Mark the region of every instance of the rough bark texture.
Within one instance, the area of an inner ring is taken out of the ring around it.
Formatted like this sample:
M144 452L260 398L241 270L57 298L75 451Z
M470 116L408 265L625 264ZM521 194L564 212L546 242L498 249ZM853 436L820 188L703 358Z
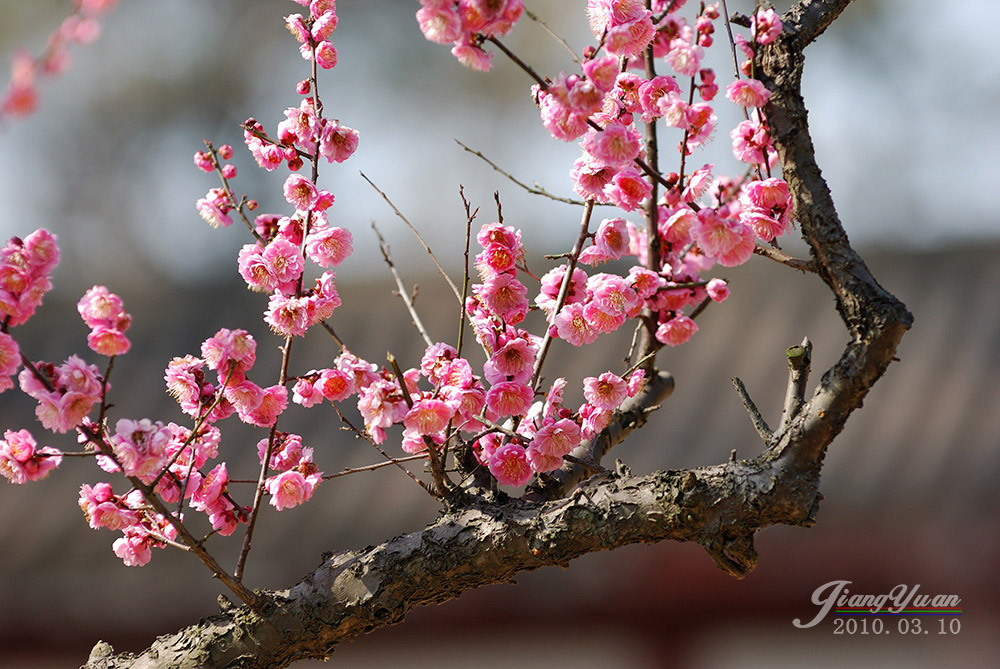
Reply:
M670 540L699 542L720 568L738 578L753 570L758 558L752 542L757 530L773 524L807 525L813 522L820 498L819 477L825 450L891 362L899 341L913 320L903 304L882 288L849 244L815 160L800 88L803 49L849 4L849 0L803 1L784 16L784 33L758 56L759 76L774 93L766 109L785 177L794 195L797 217L821 278L831 289L851 340L836 363L823 376L813 394L772 434L758 458L692 470L660 472L635 478L623 470L586 477L595 468L569 464L527 502L489 494L464 496L429 527L362 551L330 556L313 572L289 590L260 593L268 604L259 612L236 607L160 639L139 656L117 655L104 643L95 647L86 667L283 667L296 660L327 656L341 643L377 628L398 622L415 606L452 599L470 588L507 581L519 572L549 565L564 565L577 556L634 543ZM674 387L670 375L662 374L592 443L583 445L577 456L596 464L611 447L623 440Z

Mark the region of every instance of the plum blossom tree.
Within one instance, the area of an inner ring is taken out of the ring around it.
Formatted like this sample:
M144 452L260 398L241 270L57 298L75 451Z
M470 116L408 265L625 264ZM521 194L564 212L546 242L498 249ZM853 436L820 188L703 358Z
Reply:
M723 571L741 578L757 564L753 535L771 524L810 525L817 511L819 474L826 449L885 370L912 318L903 305L878 284L847 239L815 160L800 89L803 50L848 6L850 0L803 0L782 16L762 4L732 16L725 1L709 4L670 0L588 0L584 6L595 39L567 72L545 77L501 41L525 15L521 0L420 0L416 21L428 41L447 45L462 65L487 72L501 53L531 78L541 122L556 141L579 142L581 153L569 172L580 216L579 236L540 279L528 271L520 230L498 217L472 231L477 212L466 202L466 239L480 249L453 290L459 331L453 343L430 341L411 302L405 303L426 345L424 356L404 370L391 354L383 365L359 358L335 332L341 300L333 272L353 251L353 232L335 224L335 194L317 187L319 172L363 149L356 131L328 114L319 92L320 74L339 62L332 37L339 24L334 0L294 0L301 6L283 19L307 66L294 100L272 133L253 117L242 123L244 143L261 169L281 172L288 213L256 213L257 202L237 192L232 146L206 143L193 162L221 180L194 204L201 218L218 229L242 223L247 240L236 265L249 290L268 294L262 317L282 344L279 377L271 384L257 376L257 341L246 331L222 329L205 339L200 351L169 360L163 379L184 420L112 417L110 376L115 358L128 353L131 318L119 296L96 285L78 301L91 353L106 359L103 369L74 354L61 363L38 360L16 331L41 304L60 254L53 234L41 229L10 239L0 252L0 391L19 389L37 401L36 418L52 434L76 433L81 451L41 446L29 429L6 430L0 443L0 473L14 485L40 480L72 455L93 460L113 481L84 482L78 500L87 524L119 534L112 551L128 566L146 565L160 548L182 549L202 561L238 603L220 597L222 612L153 643L141 654L116 654L105 643L95 646L87 667L275 667L332 653L340 642L402 619L411 608L594 551L665 539L698 542ZM770 428L743 387L737 387L764 444L756 458L634 477L625 466L604 467L606 452L644 425L675 388L671 375L657 367L657 351L697 338L699 314L728 297L730 288L712 269L748 263L754 255L822 280L833 293L850 342L809 393L810 343L788 348L789 380L780 424ZM329 479L312 448L281 425L290 404L325 412L369 443L443 507L440 519L425 528L364 550L330 554L297 584L280 591L257 590L243 578L260 509L267 502L279 511L311 503ZM96 38L98 17L115 3L80 0L39 59L18 54L1 112L11 117L33 111L38 77L60 71L65 45ZM627 326L636 332L623 369L594 365L582 381L582 405L564 399L568 381L544 368L555 340L580 348ZM259 427L259 471L248 495L231 480L220 438L228 420ZM736 176L718 176L714 165L695 166L694 156L717 132L718 79L733 76L723 96L745 116L731 134ZM291 349L297 338L326 333L334 351L326 368L297 371ZM702 65L706 48L731 48L734 72L725 76ZM228 570L212 555L213 545L234 534L241 543L238 562ZM810 249L810 259L793 258L777 244L797 230ZM665 133L676 139L675 172L661 169ZM425 464L419 475L405 466L413 460ZM595 208L613 209L599 223ZM728 37L715 43L719 24Z

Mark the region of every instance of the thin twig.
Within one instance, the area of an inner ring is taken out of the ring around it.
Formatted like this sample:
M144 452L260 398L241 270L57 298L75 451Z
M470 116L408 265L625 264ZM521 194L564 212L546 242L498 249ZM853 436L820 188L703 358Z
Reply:
M440 496L445 497L449 496L452 490L451 482L447 477L437 452L437 446L429 436L424 436L423 440L427 448L428 459L430 464L431 473ZM412 408L414 403L407 387L405 378L394 355L387 353L387 360L399 384L404 400L408 407Z
M466 151L476 156L485 162L497 172L504 176L516 185L520 187L530 194L540 195L556 201L578 206L584 206L584 201L555 195L550 193L536 182L534 188L522 182L504 170L488 158L482 153L469 147L459 140L455 139L456 143Z
M801 271L815 273L817 272L815 262L798 259L788 255L776 248L763 245L759 243L755 246L754 253Z
M463 286L462 291L462 303L459 309L459 324L456 349L458 358L462 356L466 318L465 308L470 284L470 262L471 224L478 213L478 207L474 212L464 193L464 187L460 185L459 192L466 213L466 230L464 254Z
M392 202L385 193L381 190L362 172L360 172L361 176L376 190L389 205L400 219L404 222L420 243L431 258L439 272L451 288L457 300L461 303L462 298L460 292L440 264L434 254L413 225Z
M557 299L549 318L544 338L534 365L530 383L533 390L538 390L537 385L540 378L542 366L552 342L552 331L555 319L566 300L579 256L589 235L589 226L594 204L593 200L588 200L581 221L579 235L570 257Z
M393 464L418 485L434 498L438 497L437 493L426 483L418 478L401 464L401 459L393 458L373 440L371 436L355 427L341 411L338 405L334 402L333 406L335 411L340 419L348 428L378 451L382 456L386 458L386 464Z
M378 240L381 253L392 274L397 286L397 291L401 299L405 305L410 315L412 322L429 348L433 343L422 322L409 295L392 259L388 245L373 220L371 223L371 227Z
M531 19L540 25L545 32L546 32L564 47L571 56L574 62L580 64L581 60L576 54L564 38L561 37L551 30L547 24L531 11L525 8L524 13Z
M769 443L773 433L771 429L750 396L744 384L738 377L734 377L732 381L739 395L741 400L751 419L754 427L758 434L765 443Z

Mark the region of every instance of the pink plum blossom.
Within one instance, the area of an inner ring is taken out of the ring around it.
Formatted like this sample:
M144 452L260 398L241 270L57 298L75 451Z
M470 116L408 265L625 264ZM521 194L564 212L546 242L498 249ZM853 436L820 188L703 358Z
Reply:
M11 378L17 371L21 363L20 350L15 340L10 335L0 332L0 393L13 388L14 384Z
M0 473L12 483L17 484L23 484L29 481L37 481L46 477L50 471L60 465L62 461L62 457L57 450L49 447L38 448L35 439L28 431L23 429L18 431L6 430L3 438L0 442Z
M609 183L604 187L604 195L610 201L626 211L633 211L639 207L643 201L649 197L652 189L649 183L635 170L631 168L625 168L616 173Z
M306 252L311 260L321 267L335 267L344 261L353 251L353 237L348 229L340 227L328 227L313 230L306 238Z
M489 469L499 484L520 487L526 484L533 474L524 447L518 444L509 443L497 447L489 458Z
M584 396L588 403L600 410L608 410L612 411L618 409L627 396L627 384L622 378L610 372L606 372L596 377L585 377L584 382Z
M678 315L672 319L660 324L655 334L656 339L662 343L671 346L677 346L687 341L698 330L698 326L693 320L686 316L682 315Z
M706 292L713 301L717 302L721 302L728 298L730 291L726 282L721 279L715 278L710 280L706 286Z
M600 333L584 316L584 306L581 302L573 304L566 304L558 313L553 322L557 336L575 346L581 346L596 341Z
M418 435L430 435L444 430L448 423L454 416L456 410L443 401L436 399L423 399L415 402L403 419L403 423L406 428L414 430Z
M738 79L730 84L727 88L726 95L728 99L738 105L745 107L761 107L769 100L771 93L759 80L753 79Z
M271 497L270 504L279 511L297 506L309 500L321 478L315 474L306 476L295 470L290 470L269 478L265 483L266 488Z
M511 416L525 415L530 407L533 400L533 391L525 383L513 381L503 381L495 384L487 391L485 400L489 416L496 418Z

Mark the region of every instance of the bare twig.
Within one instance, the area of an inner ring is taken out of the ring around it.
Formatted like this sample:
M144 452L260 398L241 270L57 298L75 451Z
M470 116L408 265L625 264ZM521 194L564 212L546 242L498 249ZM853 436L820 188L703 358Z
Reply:
M531 19L540 25L544 31L554 38L558 42L562 45L571 56L574 62L580 64L581 60L569 45L566 40L552 31L546 23L539 18L536 14L525 8L524 13Z
M813 261L807 261L795 258L784 253L778 249L757 243L754 250L754 253L801 271L815 273L817 272L816 266Z
M548 327L534 365L530 383L533 389L537 391L537 385L540 378L542 366L552 341L551 331L556 317L566 300L579 256L589 234L589 227L593 206L593 200L588 200L581 220L580 231L578 238L569 259L569 263L560 288L556 303L548 320Z
M385 193L381 190L361 171L361 176L376 190L393 210L396 214L407 226L431 258L436 267L451 289L457 299L461 304L462 298L460 292L440 264L434 254L413 225L392 202Z
M416 310L412 300L408 294L404 284L393 262L388 245L380 233L374 221L371 221L371 227L378 240L381 253L392 274L397 286L397 292L405 305L410 315L411 320L423 339L427 346L431 346L433 343L426 330Z
M488 164L497 172L504 176L516 185L520 187L530 194L540 195L556 201L578 206L584 206L585 203L581 200L577 200L555 195L550 193L536 182L534 187L529 186L516 178L504 170L488 158L481 152L469 147L459 140L455 139L456 143L460 145L464 150L476 156Z

